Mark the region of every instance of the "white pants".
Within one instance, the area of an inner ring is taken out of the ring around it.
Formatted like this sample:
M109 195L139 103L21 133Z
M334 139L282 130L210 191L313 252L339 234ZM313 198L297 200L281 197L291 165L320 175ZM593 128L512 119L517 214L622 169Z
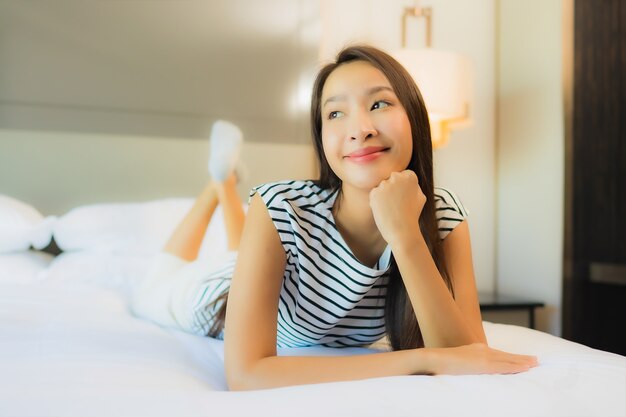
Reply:
M162 252L157 255L146 276L136 288L131 299L131 310L135 315L152 321L167 327L175 327L188 332L199 335L206 335L213 323L213 317L223 302L208 307L214 300L228 290L234 269L237 253L233 251L207 259L199 259L190 262L169 253ZM222 333L218 338L224 338Z

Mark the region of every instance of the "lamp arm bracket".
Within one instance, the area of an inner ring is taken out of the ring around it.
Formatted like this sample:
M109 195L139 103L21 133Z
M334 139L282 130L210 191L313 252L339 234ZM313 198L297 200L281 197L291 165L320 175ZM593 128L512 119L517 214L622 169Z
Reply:
M407 20L409 17L424 18L426 22L426 47L429 48L432 46L432 8L428 7L419 7L405 7L402 18L402 48L406 48L407 24Z

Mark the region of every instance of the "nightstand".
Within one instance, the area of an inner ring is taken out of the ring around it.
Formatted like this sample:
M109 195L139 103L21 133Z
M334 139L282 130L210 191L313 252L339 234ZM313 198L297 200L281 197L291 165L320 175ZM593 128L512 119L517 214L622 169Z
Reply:
M485 293L479 293L479 302L481 311L500 311L523 310L527 310L528 314L530 328L535 329L535 309L539 307L543 307L544 303L540 301L529 299L515 297L501 294Z

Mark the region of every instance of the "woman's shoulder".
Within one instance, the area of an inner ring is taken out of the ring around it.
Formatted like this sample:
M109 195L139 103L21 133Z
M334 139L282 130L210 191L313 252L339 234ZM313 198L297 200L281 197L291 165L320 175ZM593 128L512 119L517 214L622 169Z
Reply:
M250 200L254 195L258 193L268 207L276 207L287 203L293 206L315 206L327 200L332 191L319 187L314 180L283 180L261 184L252 188L249 196Z
M468 217L469 213L466 209L458 196L454 192L447 188L439 187L434 187L434 195L436 215L440 240L444 240L451 231Z
M439 227L441 228L443 223L451 221L457 223L466 219L470 213L465 207L456 193L448 188L440 187L435 187L434 191L435 203L435 214L439 223ZM449 224L444 225L449 227Z
M456 216L454 217L460 217L464 218L469 215L469 211L464 206L457 194L448 188L440 187L434 187L434 196L435 206L438 218L448 215L450 215L452 211Z

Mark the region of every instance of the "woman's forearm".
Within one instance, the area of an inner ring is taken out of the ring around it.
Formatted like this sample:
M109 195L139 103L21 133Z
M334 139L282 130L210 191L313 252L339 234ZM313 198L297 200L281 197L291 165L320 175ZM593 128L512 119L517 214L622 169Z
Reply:
M426 347L451 347L480 342L473 334L442 278L434 262L423 237L419 235L411 242L404 242L392 248L393 253L418 321Z
M429 349L414 349L408 350L348 356L272 356L256 361L246 372L227 372L229 388L233 390L253 390L274 388L286 386L356 380L381 377L407 375L428 374L433 374L432 355Z

